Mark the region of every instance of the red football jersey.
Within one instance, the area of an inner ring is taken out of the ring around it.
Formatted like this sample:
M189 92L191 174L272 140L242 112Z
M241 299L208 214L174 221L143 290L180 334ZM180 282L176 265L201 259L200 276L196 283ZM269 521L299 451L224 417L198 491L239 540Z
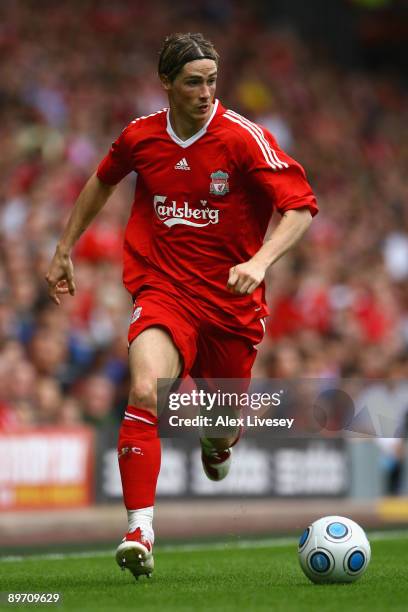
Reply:
M99 166L96 174L102 182L112 185L117 183L132 170L137 173L135 197L125 234L124 255L124 285L134 296L142 285L165 286L169 281L196 299L212 319L219 320L233 329L240 329L247 324L268 314L265 302L263 284L248 296L234 295L226 287L230 268L251 258L261 246L274 207L281 213L290 209L308 206L313 216L318 210L315 198L301 166L282 151L268 131L231 110L227 110L216 100L212 114L205 126L187 140L181 140L172 129L168 109L132 121L123 131Z

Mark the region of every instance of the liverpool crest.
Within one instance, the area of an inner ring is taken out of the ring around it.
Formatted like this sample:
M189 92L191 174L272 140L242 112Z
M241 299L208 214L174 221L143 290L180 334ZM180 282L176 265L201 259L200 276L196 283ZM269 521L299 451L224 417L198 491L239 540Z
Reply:
M226 195L229 191L229 187L228 180L229 174L220 170L215 172L210 175L211 179L210 188L210 193L214 195L221 196Z

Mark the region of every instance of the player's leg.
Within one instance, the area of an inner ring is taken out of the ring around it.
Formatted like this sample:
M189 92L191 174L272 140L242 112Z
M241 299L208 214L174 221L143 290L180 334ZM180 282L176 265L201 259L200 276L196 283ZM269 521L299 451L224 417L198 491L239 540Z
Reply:
M163 329L156 327L149 327L133 340L129 350L129 363L131 382L128 405L120 429L118 452L123 484L124 500L127 509L144 508L153 505L156 485L160 464L160 443L157 431L157 378L174 378L179 375L182 367L181 356L170 335Z
M135 303L128 334L131 383L129 399L120 430L118 449L119 462L125 503L128 512L129 530L117 552L117 561L121 566L124 558L126 566L136 575L151 572L153 562L151 552L153 541L152 519L157 480L160 468L161 450L158 434L156 386L158 378L174 378L187 372L196 357L197 324L194 315L184 310L179 294L170 286L166 290L147 287L140 292Z
M193 367L194 377L205 379L204 383L207 390L215 389L212 379L237 379L230 390L241 393L246 392L250 381L251 371L257 352L254 346L247 338L227 333L221 330L216 329L199 337L197 357ZM216 481L222 480L228 474L231 463L231 449L238 441L242 432L241 427L231 428L225 435L215 437L203 436L200 440L202 451L202 464L207 477ZM239 417L239 411L233 414L235 409L231 406L231 415Z
M149 327L133 340L129 350L129 363L131 378L131 386L129 396L129 403L120 429L118 449L119 464L125 505L128 513L128 531L117 551L116 557L120 566L129 568L135 576L142 574L150 574L153 569L153 561L152 550L154 539L152 523L156 486L160 468L161 452L157 428L157 378L175 378L180 374L182 366L182 358L171 337L163 328Z
M168 332L160 327L153 326L144 330L131 344L129 350L129 363L131 382L129 397L129 405L145 410L157 417L157 378L175 378L180 375L182 367L182 360L179 351Z

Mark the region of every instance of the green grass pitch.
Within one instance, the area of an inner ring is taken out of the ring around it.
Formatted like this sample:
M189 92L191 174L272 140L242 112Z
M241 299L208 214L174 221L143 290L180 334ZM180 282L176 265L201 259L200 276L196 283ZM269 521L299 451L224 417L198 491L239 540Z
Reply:
M59 559L37 557L14 561L10 559L0 560L0 589L3 593L2 609L47 609L78 611L106 611L137 610L161 612L184 611L253 611L264 610L301 612L315 610L333 612L344 610L368 612L390 610L394 612L408 609L408 532L372 539L372 561L366 573L357 583L345 585L313 585L302 573L297 560L296 543L255 541L253 548L249 542L243 547L230 544L211 546L176 548L157 547L155 554L156 569L151 580L142 576L137 583L129 572L121 572L114 562L113 556L103 552L81 556L69 555ZM63 601L61 605L10 605L4 603L4 592L62 592Z

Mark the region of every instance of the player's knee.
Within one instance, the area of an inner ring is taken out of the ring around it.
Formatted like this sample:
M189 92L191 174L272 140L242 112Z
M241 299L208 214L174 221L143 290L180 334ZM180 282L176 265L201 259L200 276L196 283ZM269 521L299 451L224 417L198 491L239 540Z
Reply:
M156 380L145 379L141 379L135 381L131 387L130 392L130 403L136 407L148 410L156 413L157 403L157 391Z

